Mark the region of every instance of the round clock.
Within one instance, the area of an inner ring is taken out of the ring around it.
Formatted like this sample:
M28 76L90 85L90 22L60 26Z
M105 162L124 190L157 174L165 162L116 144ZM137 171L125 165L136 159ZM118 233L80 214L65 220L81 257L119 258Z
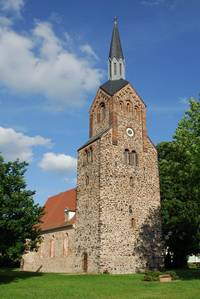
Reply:
M128 128L127 127L126 132L129 137L133 137L134 136L134 132L132 128Z

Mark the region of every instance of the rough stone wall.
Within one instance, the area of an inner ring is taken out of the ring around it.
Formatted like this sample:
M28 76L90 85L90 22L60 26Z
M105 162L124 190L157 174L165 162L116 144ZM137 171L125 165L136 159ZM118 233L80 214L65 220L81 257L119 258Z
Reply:
M77 186L77 210L76 217L75 242L75 272L83 272L83 264L84 254L88 254L88 272L94 273L98 273L99 264L98 266L99 260L99 211L99 184L100 150L100 141L98 140L87 147L79 151L78 157ZM90 150L91 147L93 151L93 161L86 162L86 150ZM89 179L89 183L87 186L87 176Z
M161 247L161 227L159 214L160 206L160 196L157 154L156 150L149 140L146 134L146 124L144 124L145 106L132 88L128 85L115 95L113 100L117 117L117 145L113 145L111 132L104 135L101 139L100 196L101 209L100 220L100 240L101 244L100 257L100 272L107 271L113 273L129 273L146 268L155 268L160 265ZM133 150L137 153L138 166L126 165L124 160L124 149ZM125 133L128 126L134 130L134 136L130 137ZM130 177L132 181L130 185Z
M159 197L159 190L157 170L152 162L156 162L155 152L149 152L143 155L137 150L139 163L137 167L124 165L123 154L124 145L119 144L116 146L112 144L112 137L105 136L102 138L100 194L101 211L100 218L100 240L101 246L100 253L100 272L121 273L129 273L150 267L154 268L159 266L159 261L155 260L161 256L160 245L160 235L159 210L160 206ZM134 185L130 187L130 177L134 178ZM151 157L146 157L148 153Z
M146 107L129 83L106 103L107 111L107 117L102 126L96 121L98 113L98 105L101 99L97 97L91 108L92 120L92 136L106 127L112 128L98 140L92 143L93 151L93 162L84 167L82 161L84 157L84 148L79 152L78 173L78 194L76 234L76 255L79 259L76 263L77 270L81 272L81 257L84 251L88 253L88 272L131 273L143 268L155 268L161 265L161 245L160 204L159 178L158 173L157 154L156 150L148 138L146 131ZM126 165L124 159L124 149L137 152L138 161L137 165ZM134 137L129 137L125 131L129 127L134 129ZM91 179L88 186L84 186L86 173L90 174ZM82 216L87 212L87 216Z
M42 233L42 242L37 252L33 251L34 252L29 252L24 254L22 260L22 268L24 271L45 272L74 272L74 228L63 228Z

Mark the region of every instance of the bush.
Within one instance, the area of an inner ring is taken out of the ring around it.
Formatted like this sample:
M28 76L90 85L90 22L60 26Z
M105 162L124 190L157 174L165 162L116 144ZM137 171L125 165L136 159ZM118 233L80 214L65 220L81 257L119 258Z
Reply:
M147 271L146 270L145 275L143 280L146 281L159 281L159 276L162 275L170 275L173 281L174 280L178 279L178 276L175 271L168 271L164 272L156 271Z
M188 263L188 268L191 269L200 269L200 263L199 262L195 262L193 263Z
M163 274L159 271L147 271L145 272L144 281L158 281L159 279L159 275Z

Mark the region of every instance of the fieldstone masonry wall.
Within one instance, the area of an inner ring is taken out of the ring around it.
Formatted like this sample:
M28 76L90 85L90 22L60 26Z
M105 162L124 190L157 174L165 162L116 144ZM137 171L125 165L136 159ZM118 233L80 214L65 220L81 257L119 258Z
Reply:
M81 271L81 257L87 252L88 272L130 273L147 268L157 268L162 265L161 250L160 197L157 153L155 148L149 139L146 132L146 107L129 83L112 97L102 98L106 106L106 117L101 125L98 121L98 106L102 101L99 96L102 92L97 93L96 102L94 101L90 112L92 121L92 137L106 127L110 129L97 140L86 147L92 147L94 156L93 161L86 166L83 166L85 147L79 151L78 173L77 216L75 248L77 270ZM124 149L137 152L137 165L128 165L124 160ZM128 136L126 132L127 127L134 129L134 137ZM85 178L86 172L90 177L90 184L85 186Z
M95 273L99 272L100 236L99 231L100 205L99 183L100 185L100 140L99 140L92 145L93 155L93 161L89 161L86 165L85 163L86 159L86 149L89 150L90 146L81 150L79 153L78 162L78 176L77 199L76 227L75 238L75 272L83 272L84 254L87 254L88 258L88 272ZM87 184L86 177L89 177L89 184Z

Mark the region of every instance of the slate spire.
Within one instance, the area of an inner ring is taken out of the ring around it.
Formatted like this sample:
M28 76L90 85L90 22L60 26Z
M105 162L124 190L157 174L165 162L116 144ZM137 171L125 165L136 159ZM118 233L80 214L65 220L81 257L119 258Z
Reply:
M118 26L118 21L116 17L115 17L114 21L114 25L112 35L111 43L110 47L109 58L111 59L115 57L116 59L120 59L120 58L124 59L123 53L122 49L121 44L119 33Z
M121 44L118 27L118 22L116 17L115 16L113 29L111 42L109 55L108 62L108 79L111 80L116 80L125 79L125 61L122 49Z

